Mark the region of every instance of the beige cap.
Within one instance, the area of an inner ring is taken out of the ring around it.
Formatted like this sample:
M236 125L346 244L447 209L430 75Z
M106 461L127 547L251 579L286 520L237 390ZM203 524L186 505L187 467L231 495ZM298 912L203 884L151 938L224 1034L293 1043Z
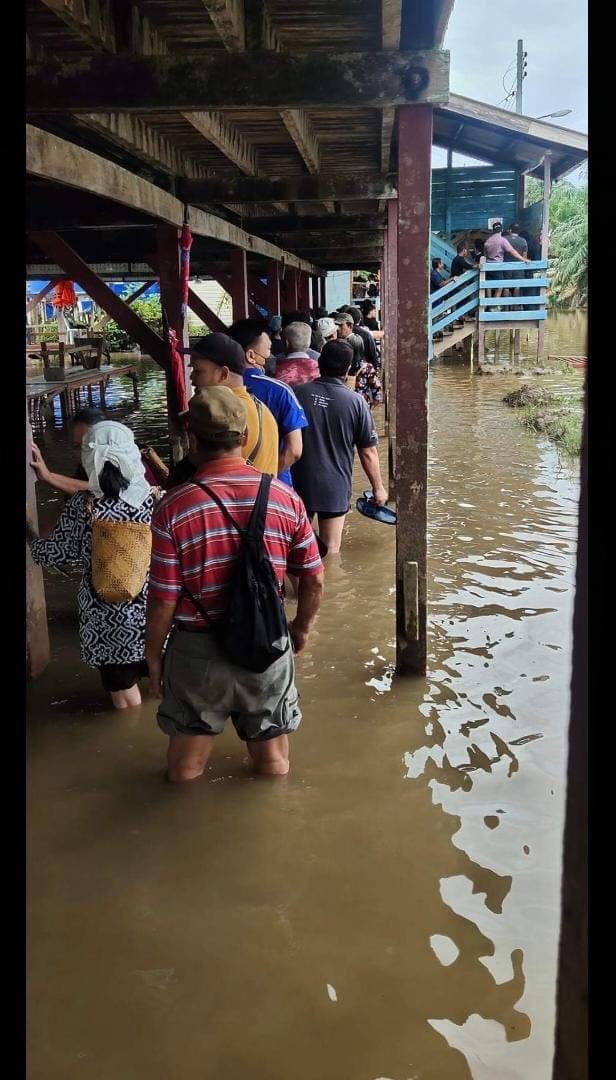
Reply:
M217 386L197 390L189 402L188 413L189 427L197 438L205 442L211 442L230 434L242 435L246 429L247 419L246 407L240 398L229 387Z

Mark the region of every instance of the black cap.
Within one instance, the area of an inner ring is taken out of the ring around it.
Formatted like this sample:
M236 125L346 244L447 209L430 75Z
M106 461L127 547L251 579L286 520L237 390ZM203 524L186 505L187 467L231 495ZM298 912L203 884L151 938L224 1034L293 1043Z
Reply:
M493 232L498 231L502 231L503 228L502 223L497 221L493 224L492 229Z
M244 351L240 345L226 334L219 332L213 332L191 344L190 350L183 350L196 358L205 359L221 367L226 367L232 372L239 375L243 375L246 369L247 364Z
M319 358L320 365L327 368L333 367L345 370L351 365L353 358L353 348L345 340L326 341Z

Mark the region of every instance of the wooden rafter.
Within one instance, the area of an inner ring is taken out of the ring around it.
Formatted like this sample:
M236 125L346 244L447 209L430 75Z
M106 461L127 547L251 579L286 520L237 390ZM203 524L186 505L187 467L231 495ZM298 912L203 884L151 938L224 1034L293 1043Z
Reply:
M106 50L115 53L116 45L115 32L109 0L75 0L42 0L43 4L55 14L69 29L83 39L95 50Z
M400 46L401 23L402 17L402 0L382 0L382 49L387 50L398 50ZM391 149L396 113L395 106L385 106L382 111L381 128L381 148L380 153L381 169L384 173L389 171L391 164Z
M167 222L180 227L184 218L184 204L178 199L146 180L92 152L31 125L26 125L26 170L29 174L89 192L141 211L158 221ZM190 223L192 232L238 248L281 261L312 273L318 272L312 265L260 238L250 234L213 214L190 207Z
M111 141L127 150L136 157L161 170L176 176L187 176L195 179L208 177L212 174L204 167L188 156L181 154L175 146L159 132L139 118L127 113L93 114L78 113L76 118L83 124L93 130L102 134Z
M315 174L319 172L319 146L312 125L304 110L298 109L284 109L279 113L298 150L307 169L310 174Z
M226 48L230 51L243 49L245 45L245 28L243 0L201 0Z
M217 149L243 172L248 175L255 175L257 171L256 155L252 146L246 142L235 127L227 121L223 113L209 111L205 112L187 112L182 115L203 137L214 145Z
M379 173L362 174L352 177L339 174L321 174L314 176L286 177L281 176L220 178L202 181L186 180L182 186L182 192L188 202L203 203L228 201L234 203L247 202L271 202L275 200L286 202L319 202L336 199L357 201L396 198L396 187L392 178L383 176Z

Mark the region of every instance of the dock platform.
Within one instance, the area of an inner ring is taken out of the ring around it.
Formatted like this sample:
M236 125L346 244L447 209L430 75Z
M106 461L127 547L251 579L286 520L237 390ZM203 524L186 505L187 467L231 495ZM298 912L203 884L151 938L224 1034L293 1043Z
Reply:
M46 381L42 375L26 379L26 394L29 418L32 424L44 422L46 406L59 395L62 415L65 420L80 407L79 390L87 388L89 404L93 404L93 388L98 386L101 407L105 405L105 392L110 379L117 377L127 377L132 380L135 403L138 401L137 374L139 370L139 361L118 365L102 365L98 368L86 371L78 368L68 369L65 380L54 382Z

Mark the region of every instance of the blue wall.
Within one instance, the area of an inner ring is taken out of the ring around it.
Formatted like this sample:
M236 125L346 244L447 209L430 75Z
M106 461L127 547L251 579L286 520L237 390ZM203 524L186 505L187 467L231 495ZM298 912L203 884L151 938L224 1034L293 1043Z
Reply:
M501 216L506 224L517 219L518 174L516 170L502 166L482 166L478 167L437 168L432 171L432 191L431 224L432 231L448 233L476 229L488 229L488 219Z

